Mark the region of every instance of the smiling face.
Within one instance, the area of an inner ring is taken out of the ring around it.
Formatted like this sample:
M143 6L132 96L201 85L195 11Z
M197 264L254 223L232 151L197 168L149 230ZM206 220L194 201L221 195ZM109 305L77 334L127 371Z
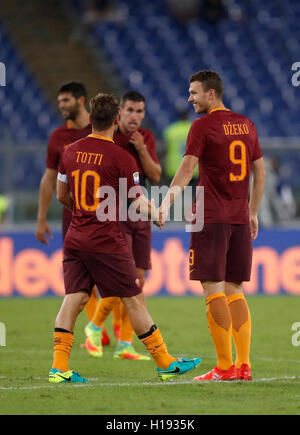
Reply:
M131 133L135 131L140 127L145 116L145 104L143 101L139 102L132 101L127 99L120 108L119 126L122 132L127 133Z
M79 99L77 99L70 93L62 93L60 94L59 94L57 99L58 103L58 107L62 115L65 120L75 120L77 117L79 113L80 108L80 104Z
M207 92L204 88L202 82L198 81L194 81L190 83L189 93L190 95L188 101L193 104L195 112L198 114L204 113L208 113L212 104L216 98L214 89L209 89Z

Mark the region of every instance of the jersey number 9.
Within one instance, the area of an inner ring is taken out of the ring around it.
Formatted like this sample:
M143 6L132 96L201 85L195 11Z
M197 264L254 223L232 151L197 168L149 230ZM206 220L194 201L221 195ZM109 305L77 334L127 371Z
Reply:
M240 173L237 175L230 172L230 181L235 182L243 181L247 174L247 158L246 147L244 143L244 142L238 140L236 141L231 142L229 149L230 156L230 160L233 164L241 166L240 167ZM240 149L240 158L236 157L237 152L237 148Z

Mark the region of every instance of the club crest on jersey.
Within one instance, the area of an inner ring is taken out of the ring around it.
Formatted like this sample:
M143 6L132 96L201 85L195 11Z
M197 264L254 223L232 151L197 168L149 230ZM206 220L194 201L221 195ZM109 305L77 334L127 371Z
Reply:
M139 184L139 172L135 172L133 175L134 184L136 185Z

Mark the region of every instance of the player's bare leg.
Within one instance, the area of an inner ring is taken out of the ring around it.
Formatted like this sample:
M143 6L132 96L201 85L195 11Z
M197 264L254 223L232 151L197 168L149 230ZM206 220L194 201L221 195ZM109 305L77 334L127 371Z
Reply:
M201 363L201 359L199 358L185 360L172 357L168 352L167 347L159 330L153 321L147 309L145 295L141 293L136 296L123 298L121 298L127 309L132 326L137 336L144 344L156 363L158 375L163 380L185 373L197 367Z
M124 304L122 302L121 307L121 325L119 338L117 346L114 354L114 358L117 359L143 360L150 360L149 356L142 355L135 350L132 344L133 342L134 331L131 324L128 314L127 310ZM143 289L145 281L146 270L137 268L137 275L140 282L140 288Z
M232 319L232 331L236 352L236 362L235 362L237 377L238 380L244 380L248 381L252 379L251 372L250 354L251 340L251 317L246 299L243 293L242 287L242 283L225 282L225 292Z
M68 364L72 348L74 335L73 334L77 317L84 308L88 300L89 296L87 292L82 291L80 292L66 295L63 302L55 322L54 339L54 356L52 368L49 374L49 381L53 383L59 383L74 382L85 383L88 382L77 373L70 370Z
M206 298L207 314L207 319L209 328L214 344L217 356L217 365L214 369L207 373L194 379L198 381L234 380L236 379L235 370L232 359L232 322L231 315L225 295L225 282L223 281L218 282L202 281L204 292Z
M88 292L83 291L72 294L69 294L65 296L61 307L56 319L55 324L55 328L61 328L73 332L77 318L80 313L84 308L89 298Z

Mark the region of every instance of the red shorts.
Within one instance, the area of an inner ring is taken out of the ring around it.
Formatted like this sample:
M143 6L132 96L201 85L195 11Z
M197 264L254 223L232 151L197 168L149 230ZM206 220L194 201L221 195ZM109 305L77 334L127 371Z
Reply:
M135 263L137 268L145 270L151 270L151 249L152 239L151 224L148 220L147 222L141 221L134 222L130 221L120 222L121 229L126 239L127 244L129 248L130 252L132 252Z
M76 293L80 291L87 291L90 295L95 284L98 288L102 298L109 297L130 297L138 295L141 291L134 261L131 254L112 254L84 252L76 250L65 248L64 253L63 268L64 274L65 290L66 294Z
M224 281L238 283L245 281L250 281L252 262L252 243L250 229L250 225L240 224L229 224L209 223L204 225L203 231L192 233L191 238L191 248L189 257L190 275L190 280Z

